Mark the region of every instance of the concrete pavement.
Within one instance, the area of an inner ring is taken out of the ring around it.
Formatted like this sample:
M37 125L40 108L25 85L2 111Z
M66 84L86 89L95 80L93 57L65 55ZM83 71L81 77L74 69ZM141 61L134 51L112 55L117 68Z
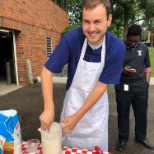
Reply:
M22 87L24 86L15 85L15 84L8 85L5 83L4 82L0 82L0 96L3 95L7 94ZM67 79L67 77L54 77L53 79L54 83L66 83ZM153 76L150 80L150 85L154 85L154 78Z

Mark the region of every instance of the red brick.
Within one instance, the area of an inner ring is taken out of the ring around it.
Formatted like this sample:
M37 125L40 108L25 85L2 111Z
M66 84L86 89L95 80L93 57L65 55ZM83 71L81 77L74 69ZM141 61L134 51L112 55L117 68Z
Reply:
M40 73L44 64L47 59L46 44L46 37L51 35L52 39L52 44L53 50L61 38L62 31L69 25L68 13L63 10L50 0L1 0L0 5L0 27L3 27L7 29L11 29L21 31L15 34L16 40L16 49L18 73L19 84L24 85L28 84L28 76L26 68L26 60L28 59L31 61L33 78L40 76Z

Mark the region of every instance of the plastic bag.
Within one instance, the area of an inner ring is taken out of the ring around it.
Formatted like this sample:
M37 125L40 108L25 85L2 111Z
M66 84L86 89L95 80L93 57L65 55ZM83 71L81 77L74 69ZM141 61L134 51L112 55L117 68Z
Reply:
M9 110L0 110L0 154L21 154L21 130L18 115L16 110L11 109Z

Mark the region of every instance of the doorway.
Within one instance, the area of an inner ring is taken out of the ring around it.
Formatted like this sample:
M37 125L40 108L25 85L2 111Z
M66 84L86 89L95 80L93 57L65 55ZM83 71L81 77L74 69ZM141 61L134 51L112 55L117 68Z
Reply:
M1 30L0 33L0 83L7 84L8 84L8 69L9 71L9 79L11 84L16 84L16 77L15 68L14 49L13 36L13 32L5 30Z

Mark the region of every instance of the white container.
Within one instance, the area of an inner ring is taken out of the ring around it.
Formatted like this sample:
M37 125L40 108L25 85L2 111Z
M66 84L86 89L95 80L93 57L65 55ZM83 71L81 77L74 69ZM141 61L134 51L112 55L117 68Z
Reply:
M62 127L59 123L55 122L53 122L51 126L49 131L45 131L40 128L39 130L41 133L41 138L42 148L43 154L61 154L61 150L62 138Z
M31 139L27 141L27 148L26 152L28 152L28 154L36 154L38 151L38 147L40 143L41 142L37 139Z

